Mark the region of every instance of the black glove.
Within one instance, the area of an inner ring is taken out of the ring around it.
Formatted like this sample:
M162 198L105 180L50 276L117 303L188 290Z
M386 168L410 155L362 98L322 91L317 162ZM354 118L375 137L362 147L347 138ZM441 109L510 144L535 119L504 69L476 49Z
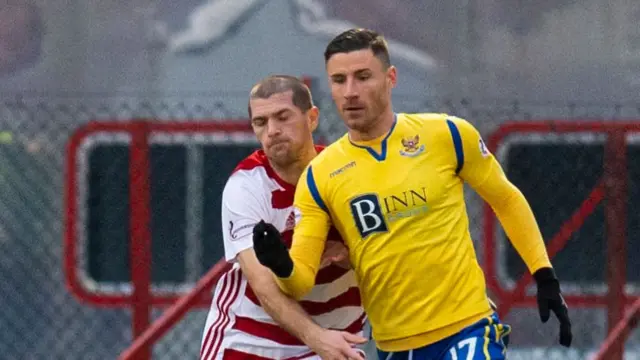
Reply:
M554 312L560 323L560 330L559 343L565 347L569 347L572 341L571 324L568 313L568 308L561 294L559 282L552 268L543 268L536 271L533 276L537 284L537 301L541 320L544 324L549 320L550 314L550 310Z
M253 240L254 250L259 261L262 265L269 268L277 276L281 278L286 278L290 276L293 270L293 263L286 246L282 240L280 232L271 224L266 223L262 220L254 226L253 233Z

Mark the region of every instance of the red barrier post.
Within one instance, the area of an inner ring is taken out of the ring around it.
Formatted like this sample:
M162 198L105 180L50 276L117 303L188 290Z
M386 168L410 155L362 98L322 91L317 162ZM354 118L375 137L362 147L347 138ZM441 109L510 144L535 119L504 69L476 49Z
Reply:
M205 297L221 276L232 267L223 258L211 269L207 273L204 277L200 279L194 288L186 295L182 297L173 305L169 308L142 334L124 351L120 355L119 360L131 360L138 359L141 353L159 340L173 326L180 321L191 308L197 305L201 298Z
M130 266L133 289L132 296L132 327L134 340L146 330L150 323L151 299L151 244L150 221L150 161L148 140L150 131L149 124L144 121L134 123L131 133L129 172L130 182L129 196L130 216ZM146 360L151 358L151 349L148 347L141 350L137 359Z
M604 157L604 169L606 196L605 209L605 216L607 247L607 256L606 273L608 288L607 298L608 316L608 332L612 333L616 325L623 317L626 300L625 290L626 276L626 241L627 223L626 219L627 211L628 187L626 134L622 131L611 131L608 135ZM608 359L615 360L623 360L624 341L619 341L609 350Z

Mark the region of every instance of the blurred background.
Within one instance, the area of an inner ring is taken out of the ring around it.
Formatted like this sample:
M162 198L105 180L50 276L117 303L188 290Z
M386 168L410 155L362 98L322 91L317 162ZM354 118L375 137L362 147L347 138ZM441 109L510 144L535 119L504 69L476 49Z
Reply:
M0 0L0 305L0 359L114 359L132 343L133 337L149 325L143 313L152 306L151 321L188 290L223 256L219 213L221 189L234 165L257 146L245 119L248 88L267 74L284 73L306 77L322 115L317 141L330 142L345 133L329 97L322 53L330 38L353 26L373 28L388 37L392 61L399 69L399 86L393 91L396 112L445 112L471 120L492 145L510 177L530 200L546 239L556 247L553 260L567 295L574 326L574 346L570 351L557 346L557 323L541 324L529 291L520 297L511 295L525 267L474 193L468 192L472 234L494 296L513 328L509 359L587 359L601 348L609 330L617 324L638 294L640 245L634 243L640 232L640 81L640 2L631 0L398 0L129 0ZM152 346L153 359L197 358L208 303L206 290L188 313ZM640 338L633 332L614 346L606 359L640 359ZM150 242L149 258L133 256L145 252L145 238ZM139 225L149 216L148 238ZM144 269L150 269L151 283L145 282Z

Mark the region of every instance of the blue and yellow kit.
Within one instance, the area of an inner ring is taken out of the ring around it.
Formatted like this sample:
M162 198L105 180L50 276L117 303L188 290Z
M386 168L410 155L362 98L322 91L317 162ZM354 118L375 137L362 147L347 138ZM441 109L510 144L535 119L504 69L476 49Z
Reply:
M290 277L277 279L283 291L299 299L313 287L328 230L332 224L337 228L349 249L351 263L356 272L362 298L378 347L385 351L401 351L419 348L450 336L492 314L483 273L478 263L469 231L469 222L464 199L463 184L467 183L491 205L512 242L531 272L550 265L542 237L530 207L521 192L507 180L498 162L485 146L477 130L466 120L444 114L396 114L393 126L389 132L380 138L365 142L352 142L347 134L328 147L313 160L303 174L297 187L294 204L298 217L290 254L294 262L294 269Z

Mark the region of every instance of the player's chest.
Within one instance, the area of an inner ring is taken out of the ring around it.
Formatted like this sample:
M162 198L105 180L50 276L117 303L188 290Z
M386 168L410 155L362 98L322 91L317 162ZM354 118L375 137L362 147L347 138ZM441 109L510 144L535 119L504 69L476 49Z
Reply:
M452 167L435 154L431 154L426 150L417 150L407 154L402 153L403 148L395 147L390 147L386 160L380 161L374 158L358 157L347 168L331 178L332 200L332 206L336 207L354 214L376 211L386 216L403 216L426 211L430 208L439 206L447 200L452 188L456 186L459 181Z
M273 208L269 210L268 215L264 220L269 223L276 227L281 234L283 241L287 247L291 246L293 231L295 227L296 223L296 213L293 206L276 209Z
M262 200L264 208L263 212L266 216L265 222L266 221L274 225L282 234L293 230L295 226L296 220L293 203L294 195L294 191L290 189L284 189L274 183L266 185L266 191L262 194L263 198Z

